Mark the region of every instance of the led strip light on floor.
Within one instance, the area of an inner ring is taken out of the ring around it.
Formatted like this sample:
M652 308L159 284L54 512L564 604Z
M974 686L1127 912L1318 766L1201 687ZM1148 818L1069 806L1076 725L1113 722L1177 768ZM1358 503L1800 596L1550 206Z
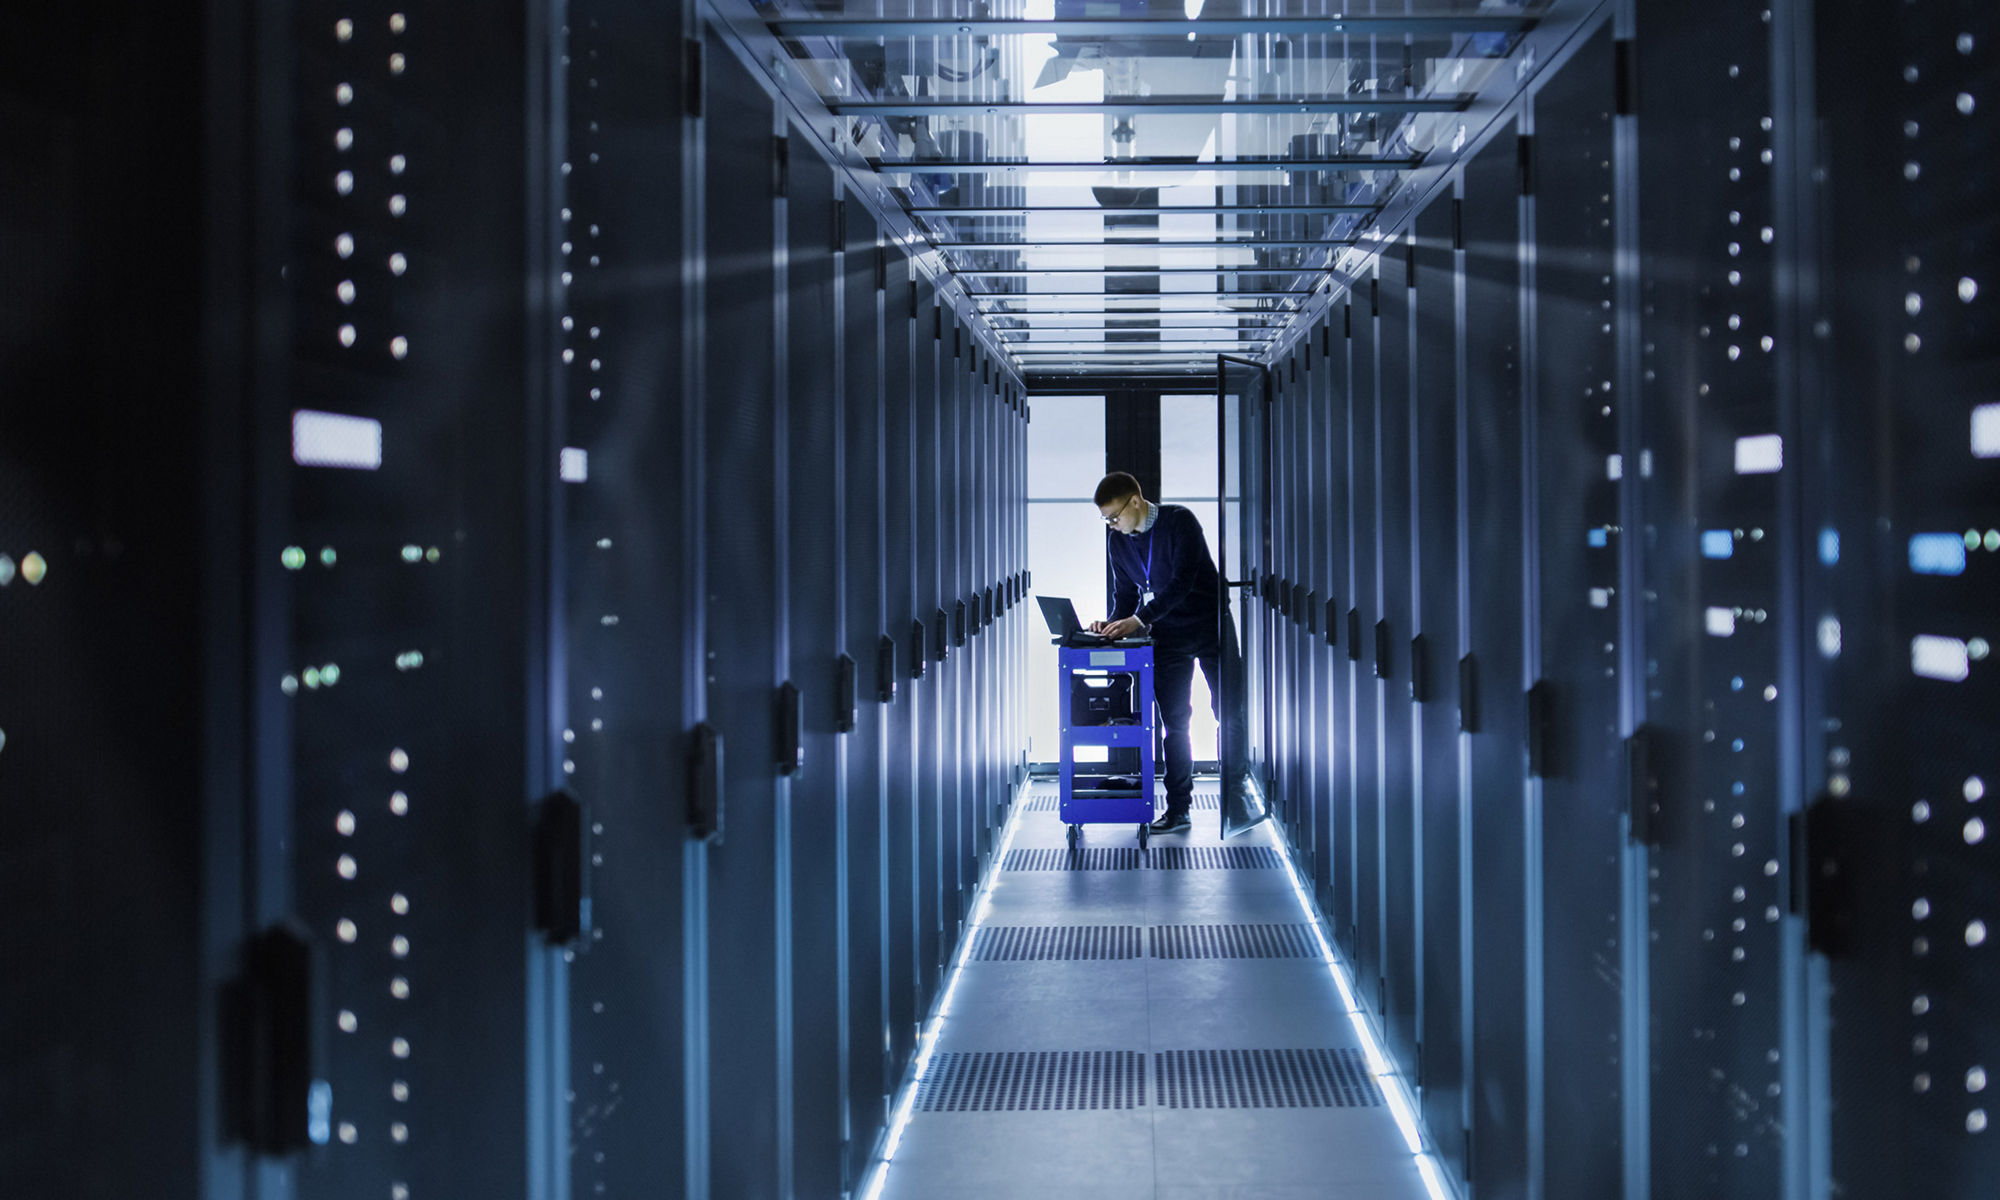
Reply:
M1264 833L1284 861L1287 879L1307 919L1371 1071L1410 1153L1431 1200L1458 1200L1437 1155L1425 1148L1413 1098L1401 1074L1389 1062L1366 1011L1358 1004L1340 960L1326 934L1323 919L1300 881L1301 874L1285 839L1278 836L1275 815ZM1025 802L1033 787L1030 781L1019 788L1003 833L978 892L972 914L940 998L917 1043L912 1069L904 1082L878 1157L870 1167L870 1176L858 1193L866 1200L879 1200L942 1029L949 1017L958 982L989 910L992 891L1027 806Z
M1289 883L1308 921L1352 1025L1363 1046L1365 1057L1415 1163L1431 1200L1457 1200L1458 1192L1449 1183L1438 1155L1425 1148L1414 1099L1402 1075L1389 1062L1366 1011L1358 1004L1340 960L1327 936L1322 917L1301 882L1301 873L1286 840L1277 834L1277 817L1272 815L1269 836L1284 860Z
M870 1167L870 1176L858 1192L866 1200L878 1200L882 1191L936 1045L949 1014L962 971L990 909L991 894L1027 806L1026 802L1034 787L1032 779L1019 784L1001 840L988 865L987 872L978 889L974 906L941 996L919 1039L911 1070L902 1087L883 1142L881 1154Z

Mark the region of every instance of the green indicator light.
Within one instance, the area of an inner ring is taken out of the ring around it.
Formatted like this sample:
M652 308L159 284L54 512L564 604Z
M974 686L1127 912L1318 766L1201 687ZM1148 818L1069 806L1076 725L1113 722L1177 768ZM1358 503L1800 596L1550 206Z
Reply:
M317 689L321 684L321 674L317 668L306 668L302 674L305 685L310 689Z
M414 563L419 561L423 556L422 548L413 544L404 546L401 551L401 558L407 563Z
M1981 537L1978 530L1968 530L1964 537L1964 543L1967 549L1972 550L1976 550L1980 548L1981 544Z
M327 687L335 686L339 681L341 674L340 668L335 664L327 664L320 672L322 681Z
M2000 530L1989 529L1984 536L1984 546L1987 551L2000 551Z
M306 566L307 556L302 547L290 546L284 549L281 558L285 568L296 571Z
M337 561L337 555L335 550L331 547L324 547L320 553L320 560L323 565L327 567L333 567Z
M425 556L427 561L434 564L440 560L441 556L440 550L436 547L432 547L427 551Z

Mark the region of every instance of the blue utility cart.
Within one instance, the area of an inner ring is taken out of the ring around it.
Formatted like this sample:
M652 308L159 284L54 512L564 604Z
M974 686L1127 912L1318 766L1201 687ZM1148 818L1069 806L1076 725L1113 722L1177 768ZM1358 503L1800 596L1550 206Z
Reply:
M1098 646L1059 646L1060 762L1059 816L1067 827L1068 846L1077 847L1084 823L1133 823L1142 849L1146 847L1154 814L1156 767L1152 644L1137 639ZM1109 747L1107 763L1077 764L1074 749L1079 746Z

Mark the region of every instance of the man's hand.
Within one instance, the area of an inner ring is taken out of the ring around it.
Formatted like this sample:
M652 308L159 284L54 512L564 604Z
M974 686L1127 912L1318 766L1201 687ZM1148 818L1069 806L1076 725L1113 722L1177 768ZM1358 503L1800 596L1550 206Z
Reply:
M1099 632L1114 640L1132 637L1145 627L1135 616L1108 623L1099 623L1093 626L1094 631Z

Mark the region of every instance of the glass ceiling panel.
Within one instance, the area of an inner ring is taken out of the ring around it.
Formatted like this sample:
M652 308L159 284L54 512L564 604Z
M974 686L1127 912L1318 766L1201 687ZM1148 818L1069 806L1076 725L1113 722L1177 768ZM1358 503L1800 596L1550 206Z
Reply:
M1145 353L1192 353L1193 336L1232 347L1269 335L1325 278L1326 269L1419 164L1435 153L1454 154L1465 136L1460 115L1548 0L1398 0L1391 14L1364 0L891 0L782 0L766 17L806 80L921 229L940 267L954 274L1007 341L1031 341L1039 351L1107 338L1120 354L1130 350L1128 323L1149 317L1177 343Z

